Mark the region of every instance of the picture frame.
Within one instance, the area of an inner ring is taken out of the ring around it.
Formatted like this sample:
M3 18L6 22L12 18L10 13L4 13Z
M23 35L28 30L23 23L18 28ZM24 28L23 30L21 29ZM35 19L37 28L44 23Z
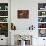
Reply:
M30 18L29 17L29 10L17 10L17 18L22 19Z

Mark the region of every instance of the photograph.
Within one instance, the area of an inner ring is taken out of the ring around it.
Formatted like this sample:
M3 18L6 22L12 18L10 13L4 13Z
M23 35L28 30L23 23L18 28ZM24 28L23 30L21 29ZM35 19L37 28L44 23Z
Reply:
M18 10L17 13L17 17L20 18L29 18L29 10Z

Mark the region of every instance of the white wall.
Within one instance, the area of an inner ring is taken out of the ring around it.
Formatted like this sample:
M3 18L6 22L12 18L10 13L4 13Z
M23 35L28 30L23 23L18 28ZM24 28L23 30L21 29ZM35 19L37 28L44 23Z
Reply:
M36 1L24 0L19 0L21 1L16 0L12 0L11 3L11 17L12 15L11 19L12 21L10 22L12 22L16 25L16 29L19 30L28 30L30 28L28 27L32 25L32 24L36 26L36 25L38 25L33 23L37 23L37 2ZM17 10L23 10L21 9L25 9L29 10L29 19L18 19L17 16ZM32 5L33 4L35 5ZM36 18L36 19L35 20L35 18Z

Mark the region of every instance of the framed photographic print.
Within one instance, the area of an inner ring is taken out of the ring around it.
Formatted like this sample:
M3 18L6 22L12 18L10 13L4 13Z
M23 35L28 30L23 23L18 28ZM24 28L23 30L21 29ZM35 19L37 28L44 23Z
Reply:
M29 18L29 10L18 10L17 13L17 17L20 18Z

